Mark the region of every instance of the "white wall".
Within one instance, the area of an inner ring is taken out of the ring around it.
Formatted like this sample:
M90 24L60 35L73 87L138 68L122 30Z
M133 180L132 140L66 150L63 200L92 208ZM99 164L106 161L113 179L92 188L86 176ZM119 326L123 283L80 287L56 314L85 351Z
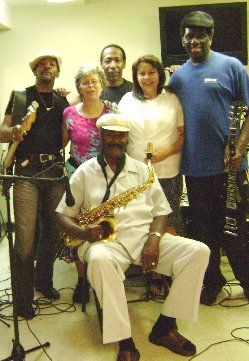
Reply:
M9 6L6 4L5 4L4 0L0 0L0 29L2 29L10 27L9 14Z
M0 30L0 112L1 122L11 89L28 86L34 84L34 78L28 64L29 60L40 50L50 48L59 50L62 55L63 63L60 76L56 84L75 91L74 82L74 75L78 65L84 62L99 62L99 54L102 48L109 43L117 43L124 47L127 54L127 66L124 74L126 78L131 79L131 64L140 55L150 53L160 57L160 36L158 8L168 6L195 5L206 3L216 3L216 0L191 0L92 0L81 7L71 6L28 7L11 9L10 15L4 12L3 1L0 0L0 19L6 26L8 21L11 25L11 30ZM230 2L236 2L236 0L218 0L219 3Z
M0 36L0 114L3 116L10 92L15 87L23 87L33 84L34 78L28 66L29 59L40 50L52 48L61 51L63 62L60 76L56 84L74 91L74 74L79 64L83 62L98 62L101 49L109 43L117 43L125 48L127 55L127 67L124 75L130 80L131 76L130 68L133 61L139 56L146 53L152 53L160 57L160 41L158 8L163 6L199 4L206 3L216 3L216 1L156 0L111 0L99 1L95 0L82 6L68 6L30 7L16 8L11 10L11 30L1 31ZM229 0L219 0L218 2L229 2Z

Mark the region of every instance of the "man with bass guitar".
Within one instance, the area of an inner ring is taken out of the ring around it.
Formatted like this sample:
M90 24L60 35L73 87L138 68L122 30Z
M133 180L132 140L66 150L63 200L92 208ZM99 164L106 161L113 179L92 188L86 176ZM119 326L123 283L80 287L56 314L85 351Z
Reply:
M246 236L242 231L242 226L238 227L238 236L226 236L223 231L225 215L225 191L226 173L223 169L228 165L232 170L240 168L237 174L237 184L241 187L246 181L247 158L243 155L249 139L249 113L245 115L244 125L236 143L234 155L224 163L225 150L230 126L229 114L231 105L235 101L241 101L247 108L249 104L249 79L244 66L236 59L210 50L214 32L214 21L210 15L201 11L194 11L187 14L182 20L180 29L182 40L182 44L189 56L189 60L172 73L168 86L176 94L182 103L185 119L186 134L183 148L181 170L185 176L191 216L193 223L193 232L192 237L201 241L208 245L211 250L211 256L204 280L204 284L201 295L201 304L212 305L216 300L226 281L220 270L220 256L221 246L225 251L236 278L240 283L246 297L249 298L249 244Z
M0 130L0 142L12 142L16 149L13 154L13 146L10 147L5 166L9 169L15 156L15 175L26 176L31 180L19 180L14 183L13 194L15 222L15 263L18 270L18 277L16 286L17 314L27 319L34 317L35 311L32 305L34 294L34 287L49 299L57 299L61 296L53 286L53 266L56 252L60 241L58 228L55 213L55 209L64 191L64 182L54 182L36 181L35 177L54 178L62 178L62 166L63 158L60 152L63 146L62 117L63 111L68 105L67 100L56 94L53 90L54 83L60 72L61 58L56 51L51 50L40 52L29 64L36 79L35 84L21 91L13 91L10 98ZM36 223L39 208L39 220L40 236L36 258L36 266L34 270L34 246ZM35 109L29 107L36 104Z

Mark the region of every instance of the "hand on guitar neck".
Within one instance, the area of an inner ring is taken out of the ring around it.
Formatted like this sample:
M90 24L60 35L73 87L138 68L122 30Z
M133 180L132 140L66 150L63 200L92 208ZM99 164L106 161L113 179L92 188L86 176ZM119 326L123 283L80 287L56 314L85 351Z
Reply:
M232 171L237 171L240 167L242 160L242 155L236 148L235 150L235 154L232 156L231 157L229 146L227 145L225 149L225 160L224 158L225 168L226 170L230 169Z
M12 132L12 140L13 142L17 142L20 143L23 139L23 138L27 133L27 131L22 129L21 125L15 125L14 127L13 125Z

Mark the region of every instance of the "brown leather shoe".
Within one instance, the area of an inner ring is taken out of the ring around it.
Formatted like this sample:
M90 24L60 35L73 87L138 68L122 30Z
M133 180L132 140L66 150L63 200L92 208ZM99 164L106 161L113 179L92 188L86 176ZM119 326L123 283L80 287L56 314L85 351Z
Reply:
M167 335L161 336L160 337L156 336L151 333L149 336L149 340L150 342L159 346L162 346L170 350L175 353L186 356L191 356L195 354L196 354L196 346L183 336L176 330L171 330Z
M138 350L137 349L134 351L119 351L118 358L117 356L117 361L138 361L140 358L140 354Z

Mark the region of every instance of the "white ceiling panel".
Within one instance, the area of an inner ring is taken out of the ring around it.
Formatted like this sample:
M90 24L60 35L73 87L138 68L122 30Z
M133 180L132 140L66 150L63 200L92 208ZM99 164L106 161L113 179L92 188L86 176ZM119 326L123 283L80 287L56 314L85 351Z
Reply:
M59 4L57 3L49 3L45 0L4 0L5 3L12 7L34 6L49 6ZM71 4L78 5L82 5L91 0L75 0L74 2L64 3L61 4L66 5L73 5Z

